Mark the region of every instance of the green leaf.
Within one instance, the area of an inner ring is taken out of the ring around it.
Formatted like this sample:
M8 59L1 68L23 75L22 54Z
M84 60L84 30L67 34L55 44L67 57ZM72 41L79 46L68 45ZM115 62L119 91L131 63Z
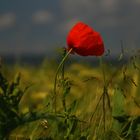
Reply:
M4 93L5 94L8 86L8 82L4 76L3 76L1 72L0 73L0 86Z
M68 114L69 113L75 112L77 105L77 100L74 100L70 106L68 110Z
M70 93L71 85L70 81L66 79L66 81L64 81L64 85L62 86L64 86L63 91L63 98L67 98L65 97Z
M116 88L114 94L113 98L112 99L113 103L112 112L112 116L116 118L118 117L122 117L126 115L125 111L124 110L124 104L125 98L123 92L124 91L119 88Z
M19 85L20 83L20 81L21 77L19 72L18 74L16 74L14 81L15 86L16 85Z
M78 121L75 117L75 119L72 119L70 122L70 133L73 134L77 128Z
M127 127L127 124L126 126L128 119L127 115L124 109L124 103L125 99L124 94L122 89L118 88L116 88L114 94L113 98L112 99L113 104L112 109L112 117L114 118L112 126L113 130L117 132L117 133L121 135L122 131L122 129Z

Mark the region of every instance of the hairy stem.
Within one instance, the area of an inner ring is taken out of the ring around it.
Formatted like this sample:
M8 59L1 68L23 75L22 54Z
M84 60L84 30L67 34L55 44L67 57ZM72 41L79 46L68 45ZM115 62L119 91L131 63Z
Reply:
M71 52L72 51L72 47L66 54L63 58L58 66L57 70L56 71L54 83L54 97L53 95L54 104L55 114L56 112L56 91L57 79L59 71L63 65L65 61Z

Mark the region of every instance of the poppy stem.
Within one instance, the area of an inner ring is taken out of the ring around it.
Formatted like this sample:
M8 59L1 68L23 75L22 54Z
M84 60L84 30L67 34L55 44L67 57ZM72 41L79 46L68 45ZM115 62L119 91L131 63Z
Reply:
M65 63L63 63L62 66L62 78L64 81L65 74L64 70L65 72ZM63 54L62 58L64 58L67 53L66 50L66 48L63 48L63 52L62 56Z
M53 98L54 102L54 108L56 114L56 89L57 79L59 71L63 65L65 61L69 55L72 51L72 47L66 54L61 61L57 68L55 76L54 85L54 94Z
M62 84L63 90L64 92L65 84L65 61L62 65L61 76L62 80ZM64 94L62 98L62 103L64 111L66 112L66 102ZM67 53L66 48L63 48L63 52L62 57L63 59Z

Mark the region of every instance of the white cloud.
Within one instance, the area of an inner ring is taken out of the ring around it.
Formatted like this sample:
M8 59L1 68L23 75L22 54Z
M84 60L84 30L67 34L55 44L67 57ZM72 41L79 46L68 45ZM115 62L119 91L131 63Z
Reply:
M38 24L45 24L52 21L53 20L53 16L52 13L49 12L45 10L43 10L35 12L32 16L32 19L33 23Z
M0 15L0 29L8 28L14 26L16 22L16 15L13 13L7 13Z

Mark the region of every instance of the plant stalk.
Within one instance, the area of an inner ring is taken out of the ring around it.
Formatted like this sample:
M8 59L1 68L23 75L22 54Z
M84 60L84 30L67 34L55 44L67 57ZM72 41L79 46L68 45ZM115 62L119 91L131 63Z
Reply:
M59 71L63 65L69 55L72 51L72 47L66 54L63 58L58 66L58 67L56 71L54 83L54 94L53 98L54 102L54 108L56 114L56 91L57 79Z

